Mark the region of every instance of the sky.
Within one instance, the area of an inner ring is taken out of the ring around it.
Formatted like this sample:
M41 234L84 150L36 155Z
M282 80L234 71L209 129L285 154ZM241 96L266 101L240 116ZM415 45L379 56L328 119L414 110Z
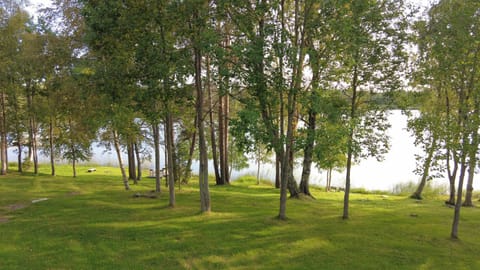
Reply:
M29 0L30 4L28 8L27 6L27 10L32 14L34 13L34 11L40 8L45 7L51 5L52 0ZM436 2L433 0L406 0L407 2L412 3L421 7L425 7L429 6L431 2Z

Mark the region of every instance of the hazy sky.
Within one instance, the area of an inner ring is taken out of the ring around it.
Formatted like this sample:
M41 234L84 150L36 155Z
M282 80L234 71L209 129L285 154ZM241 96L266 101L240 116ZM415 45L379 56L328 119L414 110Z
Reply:
M27 8L31 14L32 13L36 10L36 9L47 6L51 4L51 0L29 0L30 4L31 5ZM436 2L436 0L405 0L408 2L413 3L422 7L426 7L430 5L431 2Z

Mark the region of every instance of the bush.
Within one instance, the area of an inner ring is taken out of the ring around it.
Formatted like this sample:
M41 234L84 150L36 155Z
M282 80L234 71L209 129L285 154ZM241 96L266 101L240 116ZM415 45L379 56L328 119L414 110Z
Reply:
M27 159L28 160L24 160L22 164L22 169L23 171L27 171L33 167L33 162Z

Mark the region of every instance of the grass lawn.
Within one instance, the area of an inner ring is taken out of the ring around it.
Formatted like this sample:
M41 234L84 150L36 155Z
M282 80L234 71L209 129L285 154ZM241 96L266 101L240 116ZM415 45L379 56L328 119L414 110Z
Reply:
M197 186L195 182L176 190L177 207L168 208L168 191L164 186L159 198L134 198L134 193L147 193L154 188L154 179L145 178L130 191L125 191L117 168L98 167L95 173L87 173L87 167L79 167L79 177L72 179L70 168L62 165L56 177L47 176L48 167L43 167L40 176L11 174L0 178L0 269L480 269L480 208L462 208L459 235L461 239L456 241L449 239L453 210L443 205L443 198L431 198L420 202L398 196L351 194L350 220L341 220L343 193L330 193L314 190L315 200L289 200L287 206L288 221L278 221L279 191L267 185L256 185L254 181L239 181L229 186L211 186L212 214L204 215L199 213L200 204ZM36 203L31 200L49 198Z

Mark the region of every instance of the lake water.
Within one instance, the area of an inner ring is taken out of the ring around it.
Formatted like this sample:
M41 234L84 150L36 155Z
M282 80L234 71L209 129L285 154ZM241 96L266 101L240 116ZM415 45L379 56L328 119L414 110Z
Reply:
M415 154L422 151L414 146L414 140L406 129L407 121L407 117L399 111L392 111L388 118L392 126L388 131L391 141L391 147L389 153L386 154L384 161L379 162L372 158L364 160L352 167L351 184L352 188L364 188L370 190L381 190L392 191L396 184L412 182L417 183L420 177L412 173L416 165ZM91 162L100 165L111 165L115 166L118 164L116 154L112 152L104 152L104 148L95 147L93 156ZM317 185L325 185L326 177L326 173L319 170L312 165L311 183ZM261 167L260 177L274 181L275 171L273 164L262 164ZM249 168L232 172L232 180L244 175L256 175L257 169L256 165L253 160ZM332 185L337 186L344 186L345 182L345 172L334 172L332 176ZM434 179L434 185L447 186L448 181L446 177L442 179ZM293 171L297 180L299 180L301 175L301 165ZM9 150L9 160L16 160L16 154ZM198 172L198 163L194 162L192 168L194 172ZM145 168L153 168L153 161L144 164ZM41 157L41 162L48 162L47 157ZM210 174L213 174L213 168L211 165L209 169ZM161 166L164 166L162 154ZM479 176L477 172L476 179Z

